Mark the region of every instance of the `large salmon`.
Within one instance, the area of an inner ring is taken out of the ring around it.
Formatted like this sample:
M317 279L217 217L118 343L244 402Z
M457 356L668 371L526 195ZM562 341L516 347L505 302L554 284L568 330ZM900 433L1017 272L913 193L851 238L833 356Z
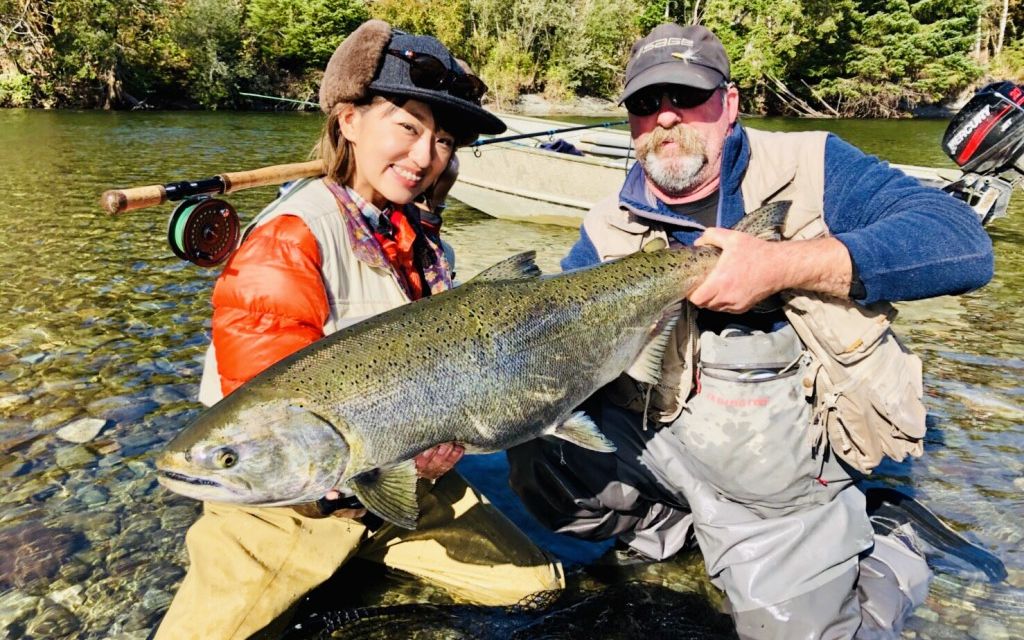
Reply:
M687 247L641 252L585 269L541 277L531 251L505 260L452 290L393 309L335 333L278 362L199 416L169 443L157 460L160 482L169 489L196 499L267 506L296 504L316 500L335 487L350 489L371 512L402 527L415 528L417 516L415 455L442 442L460 442L468 452L494 452L542 436L553 436L599 452L615 450L587 415L574 411L586 398L626 370L643 382L656 382L662 355L682 300L701 282L720 256L718 249ZM772 203L746 216L737 230L777 237L790 203Z

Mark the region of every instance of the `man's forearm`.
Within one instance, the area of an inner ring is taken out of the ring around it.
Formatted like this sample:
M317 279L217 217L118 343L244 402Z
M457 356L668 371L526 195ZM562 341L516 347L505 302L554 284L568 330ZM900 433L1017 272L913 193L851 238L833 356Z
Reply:
M780 290L791 289L817 292L843 298L849 297L853 275L853 267L849 252L843 243L833 237L801 240L778 243L777 247L779 263L783 271L783 285Z

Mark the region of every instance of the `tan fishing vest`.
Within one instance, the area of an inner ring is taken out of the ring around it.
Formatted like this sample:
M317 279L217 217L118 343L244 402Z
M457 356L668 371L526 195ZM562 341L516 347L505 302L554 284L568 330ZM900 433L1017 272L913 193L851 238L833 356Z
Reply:
M321 179L305 179L268 206L250 222L247 231L284 214L298 216L306 223L317 242L322 262L321 271L329 306L329 314L323 328L326 336L341 328L409 302L408 298L392 271L369 265L359 260L353 251L346 225L336 199ZM211 344L207 351L198 400L209 407L222 397L219 374L216 369L215 347Z
M786 294L784 311L811 356L812 364L803 385L814 403L810 445L818 447L824 439L848 463L867 474L886 456L897 460L922 454L925 420L920 359L905 350L889 327L896 311L886 302L865 307L849 300L799 292ZM822 237L829 234L823 218L825 132L777 133L744 128L750 144L750 159L741 187L745 208L748 212L774 201L792 201L783 235L786 240ZM683 315L671 338L674 348L666 350L660 382L650 391L650 399L636 383L622 376L611 388L615 400L640 412L649 405L648 416L654 421L667 423L677 419L693 390L699 342L695 324L696 314L692 305L685 305ZM667 234L619 206L617 195L599 202L587 215L583 225L601 260L615 259L637 251L656 238L668 243Z

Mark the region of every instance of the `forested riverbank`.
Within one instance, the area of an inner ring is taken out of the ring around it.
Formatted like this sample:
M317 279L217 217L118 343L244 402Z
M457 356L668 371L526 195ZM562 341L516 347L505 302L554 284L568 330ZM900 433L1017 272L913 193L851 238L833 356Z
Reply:
M0 107L249 109L281 106L241 95L248 92L315 101L321 70L340 40L366 18L380 17L401 28L435 35L476 69L492 89L488 97L498 109L514 109L521 94L539 94L556 104L585 98L610 99L618 93L631 41L664 19L705 24L721 37L733 61L733 76L742 91L745 113L869 117L902 116L921 108L953 102L990 78L1024 81L1024 0L287 0L0 0Z

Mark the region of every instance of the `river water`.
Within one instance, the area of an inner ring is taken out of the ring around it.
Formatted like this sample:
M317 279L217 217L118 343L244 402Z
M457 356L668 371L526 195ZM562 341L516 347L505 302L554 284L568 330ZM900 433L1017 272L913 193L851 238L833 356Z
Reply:
M186 565L183 534L198 512L198 504L166 492L156 484L151 456L197 411L195 396L209 329L209 293L217 272L177 261L166 244L167 206L111 217L99 211L98 198L103 189L198 178L222 172L304 159L321 121L312 114L30 112L0 110L0 477L0 637L144 638L166 608ZM955 572L938 576L928 602L910 621L905 637L950 638L1008 638L1024 636L1024 498L1024 459L1021 455L1024 413L1024 259L1017 246L1024 238L1024 193L1017 192L1010 215L990 228L997 255L997 275L985 289L963 296L900 305L899 332L924 359L930 430L923 459L882 466L878 480L914 493L965 536L1001 557L1010 572L1005 584L993 585ZM536 248L541 269L551 272L575 236L573 229L497 221L455 203L446 216L446 230L459 255L461 280L509 254ZM945 123L930 121L829 121L750 120L749 125L775 129L829 128L871 153L899 163L951 167L938 145ZM698 562L686 559L644 569L641 576L669 587L706 589ZM86 417L105 421L103 432L84 445L57 438L58 429ZM537 533L539 540L571 562L585 561L604 550ZM274 196L271 187L232 196L244 220ZM464 469L471 477L493 476L501 460L467 460ZM410 582L391 589L397 602L429 593Z

